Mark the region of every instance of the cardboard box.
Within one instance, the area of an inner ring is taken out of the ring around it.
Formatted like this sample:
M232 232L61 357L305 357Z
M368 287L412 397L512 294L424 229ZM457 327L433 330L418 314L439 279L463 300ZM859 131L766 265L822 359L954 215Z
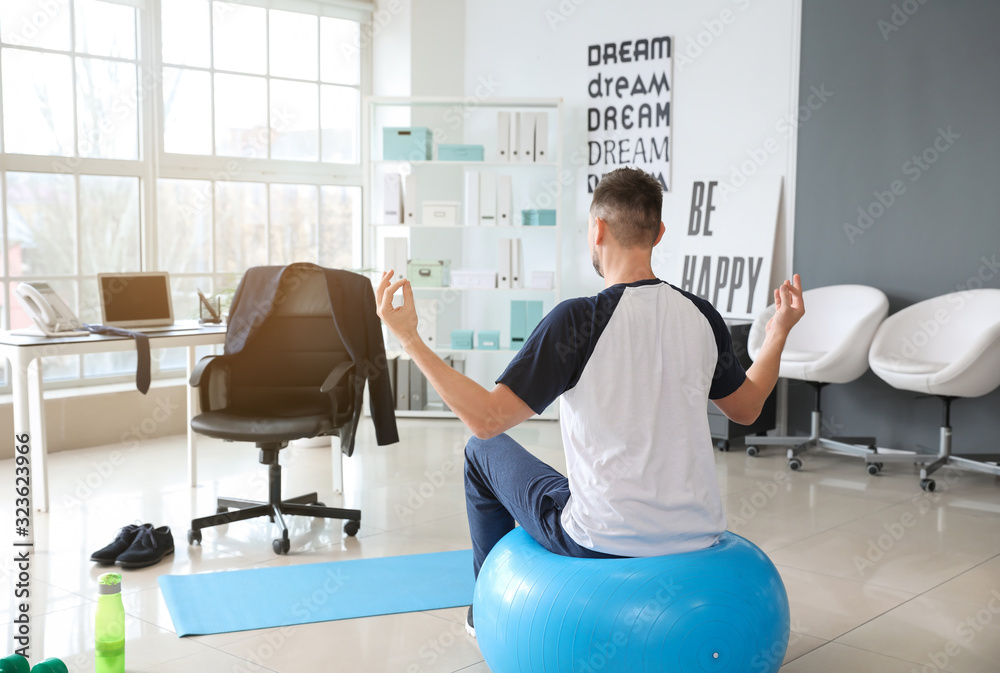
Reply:
M458 222L458 212L460 205L458 201L425 201L422 205L422 220L421 224L425 225L442 226L456 226Z
M445 287L449 285L450 279L450 260L411 260L408 265L407 277L413 287Z
M451 349L458 349L469 350L473 349L474 335L474 330L453 330L451 334Z
M485 330L478 333L478 348L482 350L499 350L499 346L500 334L498 330Z
M438 147L438 159L441 161L484 161L484 146L480 145L443 144Z
M460 288L497 288L497 272L493 270L457 269L451 272L451 287Z

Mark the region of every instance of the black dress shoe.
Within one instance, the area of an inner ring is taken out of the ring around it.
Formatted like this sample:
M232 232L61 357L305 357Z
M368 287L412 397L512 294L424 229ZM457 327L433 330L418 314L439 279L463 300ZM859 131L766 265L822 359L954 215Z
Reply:
M113 565L116 561L119 555L128 549L132 544L141 528L147 528L152 529L152 524L131 524L125 526L119 530L117 535L113 542L101 549L93 553L90 560L105 565Z
M140 568L156 564L166 556L174 552L174 541L169 526L163 526L153 529L150 524L148 528L144 528L140 530L129 548L118 556L116 564L125 569Z

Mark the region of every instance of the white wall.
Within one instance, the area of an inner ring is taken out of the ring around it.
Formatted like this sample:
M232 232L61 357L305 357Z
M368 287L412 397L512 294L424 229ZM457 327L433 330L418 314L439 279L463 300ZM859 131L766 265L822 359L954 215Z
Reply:
M465 94L470 95L483 78L499 81L498 96L564 97L564 163L574 156L587 157L587 45L667 35L674 37L674 67L672 114L672 180L679 186L694 178L728 177L760 147L776 147L755 174L785 176L784 204L785 222L780 222L772 282L789 272L787 233L794 173L794 130L788 132L789 113L798 105L798 0L705 0L698 2L643 0L508 0L501 5L488 0L465 0ZM581 165L571 166L573 182L565 191L563 297L594 293L604 287L591 266L585 235L590 198L586 188L586 158ZM689 200L690 194L677 192L665 195L665 213L674 199ZM665 222L669 228L683 223Z

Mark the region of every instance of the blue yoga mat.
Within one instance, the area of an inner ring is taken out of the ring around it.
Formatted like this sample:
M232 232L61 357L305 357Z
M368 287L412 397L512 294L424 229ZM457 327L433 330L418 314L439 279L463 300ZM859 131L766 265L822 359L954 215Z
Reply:
M458 551L198 574L160 576L159 583L178 636L203 635L370 616L457 607L471 604L474 588L471 550Z

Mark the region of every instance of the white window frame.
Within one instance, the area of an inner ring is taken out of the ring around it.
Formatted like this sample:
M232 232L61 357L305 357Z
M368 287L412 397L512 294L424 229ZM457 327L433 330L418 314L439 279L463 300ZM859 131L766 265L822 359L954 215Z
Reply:
M140 179L139 257L142 271L157 269L157 194L158 179L211 180L214 203L215 184L233 173L233 161L241 167L233 182L355 187L362 191L359 206L364 203L363 132L362 102L372 91L372 53L370 35L374 3L361 0L228 0L239 4L360 22L360 70L358 120L357 163L351 164L311 161L172 154L164 152L161 38L159 19L161 4L171 0L101 0L137 9L137 50L135 59L98 56L94 58L137 64L139 160L127 160L12 154L0 150L0 196L2 200L3 250L8 251L7 190L6 172L62 173L72 175L76 186L76 220L74 224L79 234L80 200L79 184L81 175L132 177ZM10 283L23 281L50 280L75 282L77 306L81 284L94 278L81 272L82 253L79 235L76 240L76 274L58 276L13 276L5 263L0 280L7 291L2 318L4 326L10 325ZM131 380L131 375L84 377L82 357L77 378L46 382L46 387L57 388L98 385ZM73 78L74 153L79 151L78 110L76 104L76 58L91 56L70 50ZM358 217L353 234L353 266L362 266L363 225ZM209 271L170 274L174 277L212 277L214 282L233 273L216 270L213 253ZM0 45L34 52L66 55L64 51L10 44ZM75 35L75 0L70 0L70 35ZM267 240L270 247L270 190L268 186ZM179 67L213 73L228 71L188 66ZM4 132L4 112L0 103L0 139ZM212 137L214 146L214 94L212 98ZM10 391L9 373L0 393ZM267 80L269 101L271 74L261 75ZM212 243L215 239L215 217L213 208ZM4 85L0 77L0 102Z

